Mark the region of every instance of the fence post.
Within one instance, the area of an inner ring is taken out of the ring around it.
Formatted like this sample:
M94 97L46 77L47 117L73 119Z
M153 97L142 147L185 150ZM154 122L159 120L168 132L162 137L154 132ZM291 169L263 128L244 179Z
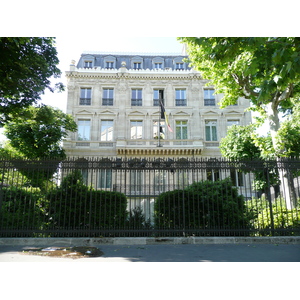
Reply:
M269 175L269 169L268 160L266 163L267 168L266 166L265 170L267 177L267 188L266 186L267 197L269 204L270 215L271 225L271 235L273 236L275 235L274 224L273 209L271 195L271 189Z

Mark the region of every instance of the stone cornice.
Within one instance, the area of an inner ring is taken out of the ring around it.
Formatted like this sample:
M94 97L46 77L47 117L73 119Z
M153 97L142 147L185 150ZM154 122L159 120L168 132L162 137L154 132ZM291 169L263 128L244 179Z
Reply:
M80 71L77 69L78 71L66 71L66 77L70 79L80 78L97 79L129 79L133 80L140 79L151 79L160 80L164 79L177 80L175 79L183 80L181 79L190 80L194 79L198 80L202 79L202 78L199 72L192 71L188 70L173 71L155 71L151 70L147 71L146 70L138 71L133 71L129 70L126 72L121 72L117 70L112 71L110 70L99 71L95 70L89 71Z

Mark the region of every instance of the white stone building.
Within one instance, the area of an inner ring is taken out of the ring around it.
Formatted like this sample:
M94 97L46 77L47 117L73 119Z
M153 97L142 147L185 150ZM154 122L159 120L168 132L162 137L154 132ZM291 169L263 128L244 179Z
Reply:
M68 82L67 86L68 90L67 113L72 114L78 125L78 133L70 133L63 145L69 157L147 157L151 158L164 157L185 158L200 157L220 157L219 144L221 138L225 136L228 126L235 124L245 125L251 122L251 113L244 110L249 106L249 101L243 98L237 99L237 104L220 110L218 103L223 95L215 95L213 86L207 86L208 81L201 77L200 73L190 68L184 60L185 56L179 55L153 54L85 53L80 56L77 67L73 61L66 74ZM159 98L163 103L170 128L161 114Z

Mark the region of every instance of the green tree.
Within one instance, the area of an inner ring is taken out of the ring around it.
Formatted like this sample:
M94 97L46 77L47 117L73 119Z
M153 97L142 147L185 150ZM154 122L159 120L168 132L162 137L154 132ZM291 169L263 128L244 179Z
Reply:
M57 66L59 62L57 55L57 51L55 47L55 38L37 37L0 37L0 99L1 103L0 108L0 126L3 126L11 117L19 114L20 110L37 102L40 98L46 88L53 92L56 87L61 91L64 88L61 82L52 87L50 77L59 78L61 73Z
M62 147L61 143L62 139L66 137L69 131L73 132L77 130L77 126L71 115L65 114L60 110L44 105L37 107L31 106L22 110L18 116L10 120L5 126L4 133L9 140L4 148L0 153L4 156L10 155L15 168L23 175L27 177L27 182L23 179L23 184L39 187L43 190L49 185L49 181L57 170L59 162L66 157L65 151ZM42 160L47 158L47 162ZM25 161L29 159L34 161Z
M71 115L66 114L59 110L46 105L42 105L38 107L30 107L22 110L19 115L15 117L5 125L5 129L4 133L9 140L9 144L19 153L27 158L35 159L38 158L55 158L64 159L66 156L65 152L61 145L62 139L66 137L69 131L76 132L77 126Z
M186 44L191 64L202 73L202 76L215 86L216 93L223 93L224 95L220 103L221 107L225 107L236 103L238 97L244 97L251 100L252 106L252 110L259 112L263 118L267 119L269 123L271 137L275 154L278 158L283 155L285 150L279 142L277 135L280 128L280 120L279 115L280 111L286 111L292 108L293 102L297 102L300 94L300 38L294 37L217 37L198 38L194 37L184 37L178 39L182 42ZM287 172L281 172L281 182L287 192L290 191L289 184L292 181ZM292 195L287 194L287 204L290 198L294 203L295 197Z
M210 80L210 84L214 85L217 93L225 94L220 103L221 107L225 107L236 103L238 97L244 97L251 100L252 104L252 109L261 113L263 117L267 118L269 122L271 135L274 149L278 155L283 151L277 143L276 136L280 126L279 112L289 110L293 105L292 99L300 97L300 38L292 37L278 38L256 37L214 37L202 38L186 37L179 39L186 44L191 64L201 72L204 78Z
M261 158L261 149L256 146L252 135L254 130L252 125L245 126L233 125L228 128L227 134L220 142L220 148L221 154L225 157L229 159L235 160L246 159L254 159Z
M220 150L222 155L228 159L240 162L244 160L247 166L247 161L259 160L264 165L264 159L270 159L274 158L274 153L271 136L270 135L259 137L255 132L255 128L253 124L245 126L232 125L228 130L226 137L222 138L220 144ZM275 187L277 192L278 178L278 171L269 169L268 175L263 168L259 169L250 168L246 167L240 170L246 172L252 171L254 175L253 187L258 190L268 193L268 187L271 185Z

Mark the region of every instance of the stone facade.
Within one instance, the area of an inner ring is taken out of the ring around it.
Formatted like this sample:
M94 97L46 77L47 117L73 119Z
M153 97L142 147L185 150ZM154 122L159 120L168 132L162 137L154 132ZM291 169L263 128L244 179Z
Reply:
M213 87L205 85L209 82L202 78L200 73L190 68L183 60L185 56L180 55L140 54L88 53L82 55L77 65L73 62L66 74L68 82L68 90L67 113L72 114L78 125L78 132L69 134L68 138L64 141L64 147L68 156L75 157L182 157L220 157L219 145L220 139L225 136L228 126L235 124L245 125L251 123L251 113L244 110L249 106L249 101L242 98L237 99L237 104L220 110L218 103L223 95L214 95ZM160 100L162 102L167 116L161 114Z

